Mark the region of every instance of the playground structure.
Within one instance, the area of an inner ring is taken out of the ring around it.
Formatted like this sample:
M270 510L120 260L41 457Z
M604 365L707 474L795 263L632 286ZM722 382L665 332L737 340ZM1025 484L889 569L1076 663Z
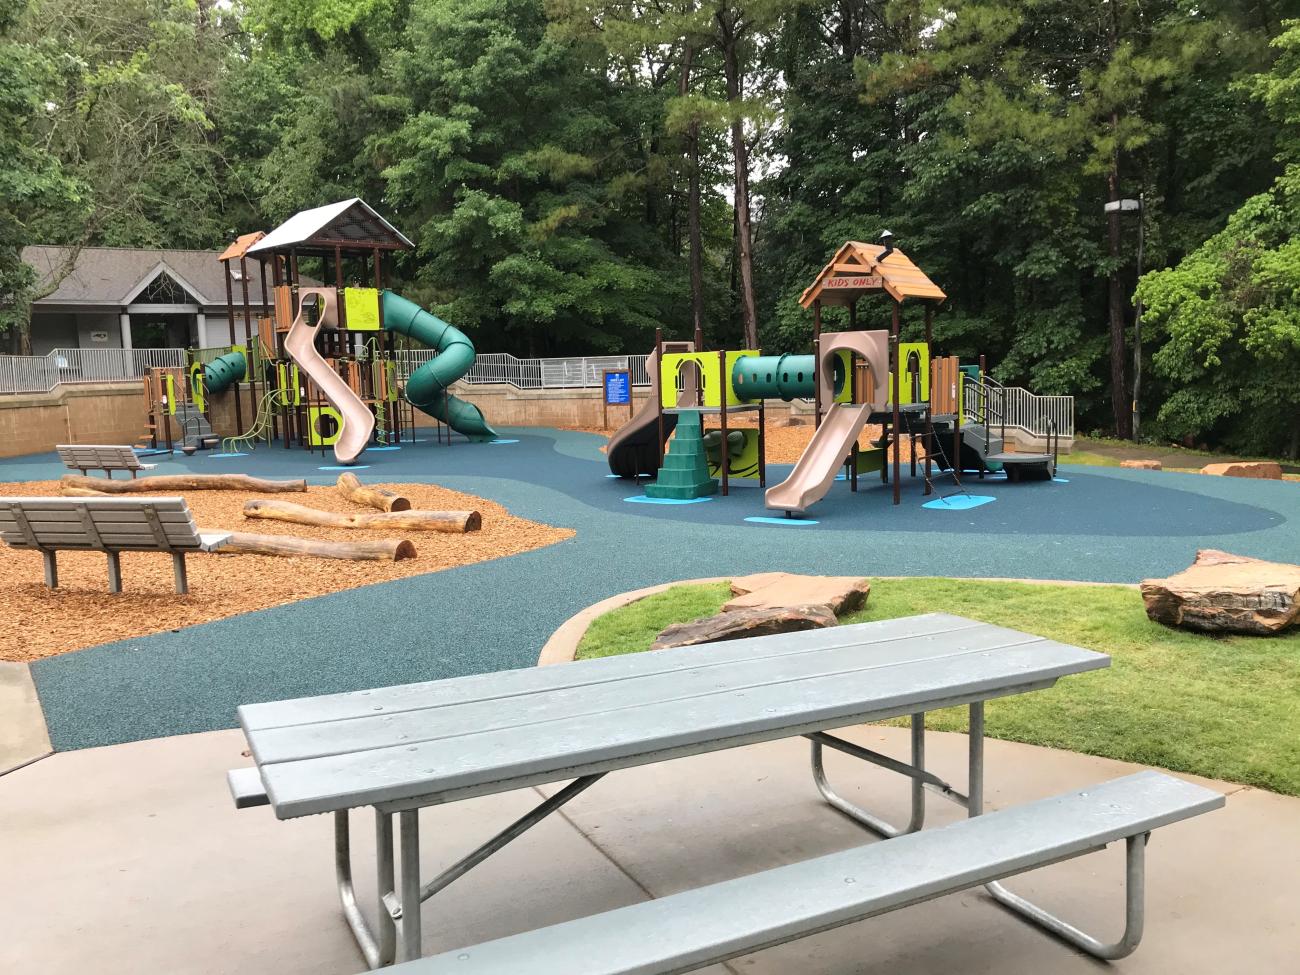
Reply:
M332 451L338 464L351 465L368 446L391 446L414 436L416 409L438 420L438 439L455 432L474 442L497 436L478 408L450 394L448 388L474 365L475 348L464 333L384 287L384 255L411 248L411 242L359 198L300 212L270 232L243 234L218 257L225 267L230 346L193 353L187 370L151 370L144 383L151 446L172 448L174 419L182 449L189 451L221 443L228 454L261 442ZM236 434L220 439L211 432L209 399L233 389ZM253 318L249 296L250 261L257 261L263 293L274 297L272 315ZM437 351L437 356L406 374L401 353L412 341ZM314 261L323 285L300 274L300 262ZM235 324L242 312L247 343L238 343ZM233 282L239 282L242 301L237 308ZM249 397L237 395L245 382ZM246 404L254 413L245 424Z
M668 345L659 333L650 363L652 400L611 439L608 451L610 471L625 478L657 473L646 489L648 499L687 501L727 491L730 476L757 476L767 508L798 515L824 497L842 468L852 491L857 491L859 475L876 472L893 487L893 504L901 503L902 441L909 438L911 475L917 476L919 456L927 495L934 493L933 470L947 471L960 489L962 474L1005 471L1008 480L1054 476L1059 442L1051 419L1045 419L1045 451L1013 452L1005 449L1007 409L982 366L963 366L956 357L933 356L933 310L947 295L883 234L884 244L845 243L799 298L813 314L813 354L764 355L758 350L705 352L698 331L694 343ZM813 399L815 429L811 440L786 481L766 488L765 399ZM893 304L889 329L857 330L859 301L873 294L884 294ZM925 337L923 342L901 342L902 309L907 299L923 301ZM822 333L822 306L846 307L849 330ZM757 431L729 429L728 417L743 412L757 413ZM858 445L861 432L869 423L881 427L881 435L868 449ZM702 417L717 413L720 430L705 431ZM669 435L676 432L671 449L664 451Z

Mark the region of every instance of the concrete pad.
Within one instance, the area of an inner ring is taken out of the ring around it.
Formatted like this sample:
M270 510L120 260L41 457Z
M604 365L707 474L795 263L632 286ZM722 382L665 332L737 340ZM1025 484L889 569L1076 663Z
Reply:
M44 974L204 973L343 975L365 967L341 916L333 881L333 820L328 815L278 822L268 807L236 811L225 789L225 769L249 764L242 733L231 730L59 754L0 779L0 851L5 893L0 919L0 972L28 971L37 960ZM425 953L447 950L644 899L638 886L562 819L552 816L523 839L424 906ZM426 811L422 815L422 869L429 878L542 800L532 789ZM353 858L359 898L370 916L374 897L372 816L353 813Z
M27 663L0 662L0 776L50 754L52 749L44 716Z
M0 778L0 853L6 897L0 916L0 971L25 971L38 960L43 975L163 972L330 975L363 969L334 897L330 817L278 822L267 808L236 811L225 791L224 771L249 763L239 731L223 731L59 754ZM809 778L807 742L791 740L614 773L424 906L425 952L454 948L875 840L821 802ZM1209 782L1230 794L1227 809L1156 832L1148 856L1148 936L1136 955L1114 966L1119 973L1292 972L1300 945L1300 800ZM984 895L967 892L702 970L760 975L950 975L954 971L1023 975L1097 972L1099 967L1008 914ZM998 808L1128 773L1133 765L990 740L987 767L989 807ZM1107 937L1122 916L1122 851L1112 850L1012 880L1011 886ZM537 789L424 810L423 871L430 877L539 801ZM906 781L838 754L828 754L827 767L840 792L898 821L906 816ZM964 789L966 738L932 733L928 765ZM356 813L353 830L355 871L364 905L373 899L371 817ZM845 736L899 757L907 755L905 730L870 727L847 731ZM930 826L960 818L962 810L933 796Z

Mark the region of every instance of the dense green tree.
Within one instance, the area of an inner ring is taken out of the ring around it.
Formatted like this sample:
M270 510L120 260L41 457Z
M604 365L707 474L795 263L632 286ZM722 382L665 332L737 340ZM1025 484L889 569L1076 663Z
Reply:
M1293 380L1300 375L1300 21L1290 21L1275 43L1281 54L1272 71L1260 75L1250 87L1280 127L1279 150L1288 167L1267 192L1252 197L1229 218L1225 227L1172 268L1145 275L1137 290L1147 309L1147 321L1165 341L1154 357L1155 369L1172 387L1157 416L1166 433L1201 443L1218 443L1249 451L1300 456L1300 386Z
M57 85L57 52L51 44L23 39L20 28L27 0L0 0L0 61L6 68L0 75L0 334L9 352L29 352L27 322L35 275L21 260L22 247L38 241L31 226L41 212L50 210L71 211L81 198L78 185L65 174L57 158L38 141L37 134L48 100Z

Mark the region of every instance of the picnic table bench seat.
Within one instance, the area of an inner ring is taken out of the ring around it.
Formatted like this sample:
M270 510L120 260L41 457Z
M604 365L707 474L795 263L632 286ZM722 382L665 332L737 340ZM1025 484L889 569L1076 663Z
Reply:
M186 553L216 550L229 536L229 532L209 533L200 532L183 497L139 497L121 498L0 497L0 538L13 548L39 550L44 557L46 586L58 588L57 551L103 551L108 559L109 592L121 593L120 553L124 551L153 551L170 553L173 558L176 592L188 593L185 559Z
M67 469L77 470L84 475L91 470L103 470L111 479L114 470L127 470L134 479L139 471L152 469L157 465L142 463L132 447L125 445L63 444L55 447Z
M783 943L1099 850L1113 842L1126 839L1139 862L1147 834L1155 829L1223 806L1222 794L1159 772L1145 771L1083 790L964 820L939 828L866 845L426 958L396 966L394 975L653 975L691 971L773 945ZM1140 886L1129 881L1129 927L1104 957L1119 958L1133 951L1141 935Z

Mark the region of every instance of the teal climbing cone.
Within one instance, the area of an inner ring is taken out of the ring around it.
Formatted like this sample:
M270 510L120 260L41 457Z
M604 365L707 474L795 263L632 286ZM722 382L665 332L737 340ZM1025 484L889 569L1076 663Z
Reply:
M700 412L683 412L679 417L675 432L655 482L647 485L645 491L646 497L663 499L690 500L715 494L718 489L718 480L710 477Z

